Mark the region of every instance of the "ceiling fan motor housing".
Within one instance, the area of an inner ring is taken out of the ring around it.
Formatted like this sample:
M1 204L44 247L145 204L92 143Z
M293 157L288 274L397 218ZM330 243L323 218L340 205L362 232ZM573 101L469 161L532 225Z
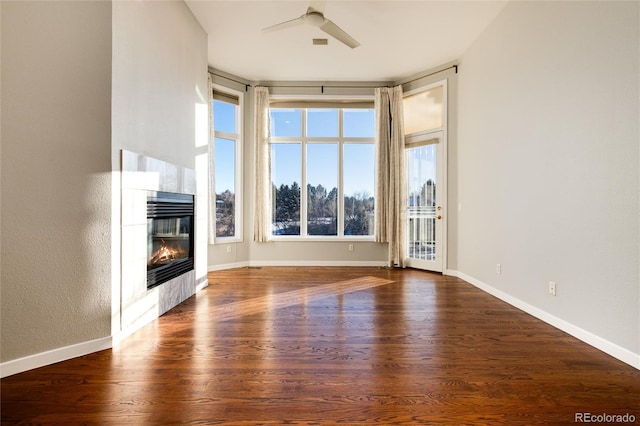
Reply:
M325 19L322 13L313 11L312 12L308 12L304 17L305 17L305 22L312 26L317 27L319 27L325 23Z

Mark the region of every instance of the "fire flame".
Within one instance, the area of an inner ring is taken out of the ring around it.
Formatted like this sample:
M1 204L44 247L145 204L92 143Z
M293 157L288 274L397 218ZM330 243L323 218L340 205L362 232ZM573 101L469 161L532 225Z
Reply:
M152 254L148 261L148 265L162 265L167 264L180 259L187 257L187 253L182 247L174 245L168 245L163 239L161 247Z

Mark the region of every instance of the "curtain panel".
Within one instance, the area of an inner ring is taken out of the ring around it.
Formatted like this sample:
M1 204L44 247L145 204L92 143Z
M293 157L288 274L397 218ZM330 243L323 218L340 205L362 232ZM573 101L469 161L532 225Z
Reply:
M389 246L388 262L389 266L405 267L406 249L406 211L407 207L405 155L404 148L403 97L401 85L391 88L375 88L376 134L377 167L376 182L376 242L388 242Z
M254 226L254 241L259 242L268 242L271 238L271 162L269 96L268 88L259 86L254 88L255 134L255 159L256 163L255 180L255 203Z

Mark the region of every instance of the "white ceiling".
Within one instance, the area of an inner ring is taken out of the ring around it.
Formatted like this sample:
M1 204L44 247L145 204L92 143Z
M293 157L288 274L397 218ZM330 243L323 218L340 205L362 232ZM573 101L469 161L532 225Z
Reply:
M326 0L323 14L360 42L360 46L352 50L316 28L304 25L269 33L262 33L260 29L301 16L306 12L309 1L185 0L188 6L208 34L208 60L211 67L254 81L396 81L458 59L503 8L508 0L486 1L479 0L417 1L374 1ZM312 46L312 38L329 38L328 46Z

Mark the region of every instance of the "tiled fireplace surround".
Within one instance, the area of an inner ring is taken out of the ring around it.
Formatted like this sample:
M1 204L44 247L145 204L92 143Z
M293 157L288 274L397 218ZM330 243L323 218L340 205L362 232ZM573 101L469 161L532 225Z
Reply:
M122 215L121 220L122 228L121 239L122 243L121 278L121 327L125 334L135 331L193 295L196 291L197 284L196 273L197 268L158 286L147 291L147 191L152 190L197 195L195 170L123 150L122 155L121 203ZM198 226L201 222L198 217L198 200L196 196L196 209L194 221L196 238L198 233ZM194 249L198 251L197 241Z

